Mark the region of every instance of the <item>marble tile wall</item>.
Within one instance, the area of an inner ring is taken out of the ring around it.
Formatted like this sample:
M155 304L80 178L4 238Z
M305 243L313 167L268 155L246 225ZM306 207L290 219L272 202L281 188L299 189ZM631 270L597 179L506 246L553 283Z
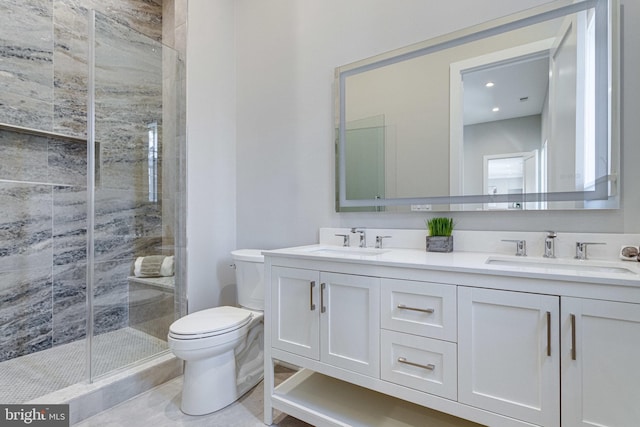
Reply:
M161 186L149 189L148 150L149 126L155 123L162 133L163 116L163 49L161 44L129 28L119 24L99 13L96 17L96 97L95 101L96 121L96 141L100 141L101 188L136 189L143 191L161 191ZM158 163L162 164L162 150L160 146Z
M0 122L81 137L86 135L87 60L88 44L88 12L92 9L111 17L117 22L124 24L157 41L162 39L162 2L150 0L8 0L0 3L0 56L0 90L3 95L0 104Z
M87 18L89 9L98 10L98 60L97 133L99 144L99 186L95 192L96 206L95 228L96 256L94 300L96 334L128 325L128 278L134 257L153 253L162 241L162 196L155 202L149 202L147 143L148 133L147 124L156 121L162 130L162 50L160 46L162 27L162 1L154 0L8 0L0 3L0 122L73 136L85 137L86 130L88 25ZM0 130L0 316L0 361L83 338L86 332L86 145L63 139L53 139ZM150 193L162 193L161 184Z
M53 0L9 0L0 2L0 91L2 98L0 105L0 122L49 131L53 130L53 58L54 54L53 27Z
M86 106L88 73L87 73L88 29L87 25L89 10L95 10L117 22L134 29L156 41L161 40L162 26L162 8L160 2L145 0L53 0L54 6L53 12L54 32L54 112L53 117L54 131L83 137L86 133Z
M59 140L0 130L0 151L8 154L0 162L0 207L2 214L0 221L0 361L48 348L61 341L61 337L75 335L71 331L80 327L84 335L84 316L86 205L86 145L76 142Z

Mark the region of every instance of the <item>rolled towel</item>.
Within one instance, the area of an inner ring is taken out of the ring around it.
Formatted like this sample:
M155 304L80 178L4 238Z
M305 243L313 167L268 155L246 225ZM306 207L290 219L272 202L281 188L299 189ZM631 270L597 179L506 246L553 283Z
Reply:
M138 257L134 264L134 275L137 277L166 277L174 275L174 256L152 255L154 256Z

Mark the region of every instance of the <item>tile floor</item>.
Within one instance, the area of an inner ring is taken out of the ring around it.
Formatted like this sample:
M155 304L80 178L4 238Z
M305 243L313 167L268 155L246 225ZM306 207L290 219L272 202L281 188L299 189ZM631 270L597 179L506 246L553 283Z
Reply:
M263 381L239 400L227 407L215 413L202 416L192 416L186 415L179 410L180 405L182 382L182 375L162 385L148 391L119 405L73 425L73 427L172 427L177 426L200 427L264 427L263 420ZM478 424L433 411L433 415L424 417L424 426L435 427L484 427ZM309 424L275 410L273 426L286 427L314 427ZM275 384L280 383L295 372L281 366L276 366ZM404 427L409 424L400 422ZM388 423L384 425L394 425Z
M179 410L181 395L182 377L178 377L166 383L108 410L75 424L74 427L126 427L130 426L141 427L151 426L156 427L182 426L205 427L263 427L263 386L262 382L239 400L224 409L212 414L201 416L190 416L183 413ZM273 425L283 427L310 427L310 425L285 414L276 414ZM292 371L281 368L276 374L276 383L280 382L290 375Z

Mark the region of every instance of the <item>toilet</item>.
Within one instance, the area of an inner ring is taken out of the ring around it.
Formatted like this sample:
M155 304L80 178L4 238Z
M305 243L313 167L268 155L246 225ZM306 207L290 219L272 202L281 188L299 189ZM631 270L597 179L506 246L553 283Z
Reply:
M211 413L223 408L232 403L260 382L263 378L264 330L263 321L264 299L264 260L260 250L244 249L231 252L236 271L237 294L239 307L225 306L207 309L192 313L173 322L169 328L168 345L174 355L184 361L184 374L181 409L185 413L191 415L201 415Z

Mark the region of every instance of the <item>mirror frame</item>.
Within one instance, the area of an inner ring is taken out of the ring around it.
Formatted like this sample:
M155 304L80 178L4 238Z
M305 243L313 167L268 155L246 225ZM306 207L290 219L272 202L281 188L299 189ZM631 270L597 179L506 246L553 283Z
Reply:
M422 42L414 44L336 68L334 89L336 102L335 109L336 189L336 212L367 209L381 212L383 206L430 205L449 205L449 212L452 206L474 203L500 203L513 201L513 195L504 194L494 195L458 195L385 199L346 199L346 172L345 149L346 125L345 96L346 80L349 76L461 45L589 9L595 9L596 23L596 94L595 129L596 141L607 141L596 145L596 158L607 159L608 166L604 167L601 162L596 162L596 182L594 191L579 191L518 194L519 201L526 202L595 201L590 209L614 209L619 207L618 175L619 167L619 66L619 9L618 0L561 0L490 21ZM461 135L450 135L450 151L456 151L451 146L451 141L460 141Z

